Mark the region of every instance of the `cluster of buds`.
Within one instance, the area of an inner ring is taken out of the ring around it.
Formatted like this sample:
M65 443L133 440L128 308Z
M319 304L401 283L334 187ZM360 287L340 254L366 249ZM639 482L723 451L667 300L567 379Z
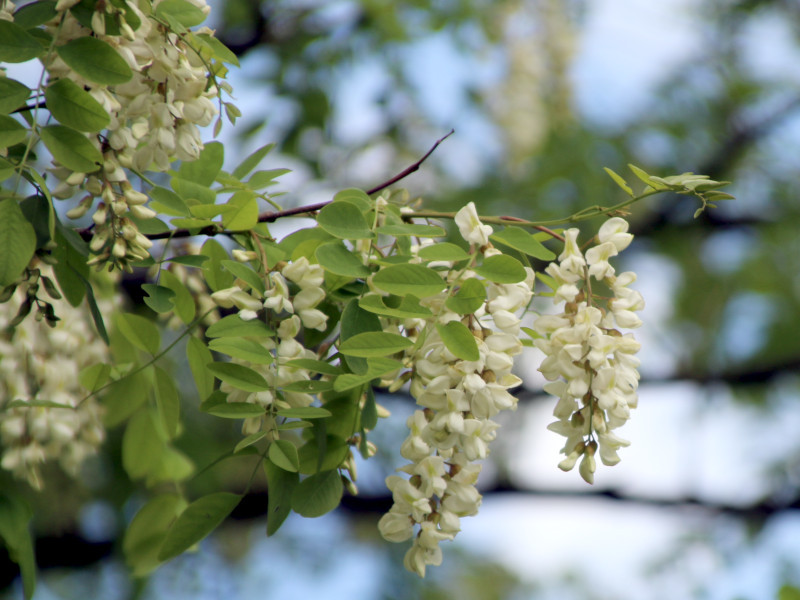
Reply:
M561 452L567 456L558 466L568 472L580 460L579 473L589 483L593 482L597 450L604 465L613 465L619 462L618 449L630 443L613 432L628 420L631 410L637 406L638 372L639 359L635 357L640 345L630 333L624 334L619 330L639 327L642 323L635 312L644 308L644 302L640 293L628 287L637 279L633 271L617 274L608 261L629 245L633 237L628 231L628 222L616 216L603 223L596 237L597 243L583 254L577 243L578 228L564 231L565 246L556 263L551 263L545 271L555 280L554 301L559 304L564 302L561 314L539 316L534 323L534 329L541 337L533 342L546 355L539 369L549 382L543 389L559 398L553 414L559 419L547 428L567 438ZM592 281L604 284L612 296L603 298L593 291Z
M97 335L86 311L72 306L64 300L52 300L61 319L47 327L40 320L24 319L12 329L6 328L22 304L27 301L27 294L21 287L7 302L0 304L0 327L7 332L0 338L0 436L3 450L0 465L38 490L44 486L40 467L47 461L57 461L66 472L75 475L86 457L95 453L105 436L101 420L101 407L93 397L83 401L87 391L79 385L79 373L86 367L108 361L108 348ZM101 310L110 310L111 306L101 306Z
M145 206L148 197L131 186L126 169L136 171L168 171L175 160L188 161L197 159L203 147L199 128L210 124L218 112L212 100L220 93L199 52L189 46L186 39L142 10L137 2L97 2L90 29L81 24L69 9L78 2L74 0L60 0L57 4L58 16L46 26L58 45L91 35L111 45L130 67L132 74L130 81L115 85L102 85L83 77L72 69L55 53L49 53L45 66L50 80L69 79L81 86L100 104L111 118L104 135L91 134L87 137L103 156L102 168L92 173L79 173L57 164L52 171L60 182L52 192L55 197L64 199L72 197L82 190L85 194L78 204L66 214L71 218L79 218L90 211L99 197L93 214L94 234L90 247L94 255L89 264L109 264L129 269L129 263L148 257L151 244L129 217L148 219L155 216L155 212ZM204 0L192 0L192 4L207 14L210 9ZM117 24L113 32L106 27L110 19ZM151 8L154 12L159 4L157 0Z
M414 368L410 389L420 407L408 420L410 433L401 448L401 455L411 462L398 470L409 475L408 479L398 475L388 477L386 482L393 495L394 504L388 513L380 519L379 528L384 538L395 543L415 538L403 561L407 569L424 577L427 565L440 565L442 557L439 541L452 539L460 530L460 518L476 514L482 500L475 485L482 466L477 461L486 458L499 425L491 419L501 411L516 408L516 398L507 390L521 385L521 380L511 372L514 356L523 350L518 337L520 319L514 313L525 308L532 297L533 271L527 270L527 279L515 284L498 284L486 281L487 300L474 314L463 316L447 310L445 303L447 292L421 302L433 308L436 316L428 322L405 324L407 331L421 331L426 339L409 359ZM434 324L445 324L456 320L467 326L475 338L478 354L477 360L464 360L454 355L439 337ZM471 203L457 214L456 221L465 240L478 247L485 257L498 253L487 240L492 228L481 223ZM476 277L475 273L468 271L461 274L462 279Z

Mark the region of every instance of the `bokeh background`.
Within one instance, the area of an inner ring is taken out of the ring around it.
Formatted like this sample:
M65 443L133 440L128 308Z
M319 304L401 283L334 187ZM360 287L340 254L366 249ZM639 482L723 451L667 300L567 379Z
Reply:
M797 600L800 595L800 206L800 4L793 0L249 0L213 1L212 22L220 38L239 55L243 67L230 75L243 117L223 134L227 167L268 141L278 144L269 165L293 169L281 179L285 207L322 201L342 187L373 187L416 160L451 127L456 131L403 186L437 210L454 210L473 200L483 214L507 214L534 220L562 217L590 205L618 203L621 192L603 172L604 165L624 174L630 161L659 176L690 171L729 181L736 199L693 220L694 201L668 194L634 207L630 220L637 239L622 258L622 268L636 270L645 299L640 405L622 433L633 442L615 468L599 467L594 487L556 469L561 438L545 430L555 401L541 394L536 353L526 354L517 370L525 382L518 412L506 419L482 477L483 505L480 516L465 520L457 542L445 545L445 563L422 581L402 570L403 548L380 541L375 524L390 503L382 479L394 470L412 400L402 394L380 400L394 413L375 433L382 454L360 467L359 498L347 498L337 512L311 521L293 515L275 538L265 538L266 491L257 485L228 523L193 554L176 559L147 580L130 581L119 553L124 525L144 500L118 467L119 432L112 432L105 454L92 462L79 483L51 479L51 493L36 500L37 553L43 576L35 598L290 600L299 599L630 599ZM182 439L182 449L202 465L224 452L238 436L235 428L198 416L204 439ZM251 471L232 468L201 477L192 485L240 489ZM188 407L197 403L179 352L173 365ZM21 596L11 565L4 560L3 599ZM278 238L306 222L287 219L272 230Z

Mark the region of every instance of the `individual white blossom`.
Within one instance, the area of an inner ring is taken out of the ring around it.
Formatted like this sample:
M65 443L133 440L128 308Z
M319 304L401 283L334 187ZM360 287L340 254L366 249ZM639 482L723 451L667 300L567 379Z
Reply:
M470 243L476 244L480 246L485 246L489 244L489 237L493 230L491 226L482 224L473 201L458 211L455 217L455 221L463 238Z

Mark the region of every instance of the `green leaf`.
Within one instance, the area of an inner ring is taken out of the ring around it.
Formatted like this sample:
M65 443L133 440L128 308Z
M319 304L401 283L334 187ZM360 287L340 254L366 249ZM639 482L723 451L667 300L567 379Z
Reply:
M10 198L0 201L0 287L4 287L15 281L21 274L30 261L36 249L36 233L32 225L27 221L16 199Z
M291 502L292 494L299 482L299 477L297 473L285 471L268 460L264 460L263 465L267 479L268 495L267 535L270 536L276 533L291 511Z
M445 289L446 283L437 272L431 270L421 265L411 264L400 264L389 266L382 269L373 276L373 284L378 288L389 293L401 296L411 294L420 299L435 295Z
M204 44L212 50L215 58L222 62L233 64L239 68L240 64L235 54L217 38L212 35L204 33L195 34L195 37L200 39Z
M0 62L15 63L20 63L28 61L39 56L44 52L44 48L37 40L18 24L5 20L0 20Z
M66 64L80 75L93 82L103 85L116 85L124 83L130 80L133 74L127 63L117 51L109 44L95 37L87 36L81 36L70 41L63 45L56 46L56 51L60 57Z
M299 460L296 446L287 440L276 440L269 445L268 457L271 462L283 470L296 473L299 469Z
M413 342L401 335L392 333L382 332L368 332L358 334L342 342L338 351L347 356L353 356L366 358L387 356L403 350L404 349L413 346Z
M174 256L163 260L166 262L171 262L187 266L198 268L202 268L205 262L210 259L206 256L201 254L199 255L189 254L187 255Z
M180 399L177 388L173 382L173 377L161 368L154 366L155 372L155 390L156 402L160 418L169 439L173 439L178 435L180 423Z
M648 186L654 188L661 187L655 185L651 179L651 176L642 169L630 163L628 166L637 178L638 178Z
M54 159L72 171L84 173L91 173L99 169L103 162L102 154L91 143L84 135L73 129L62 125L52 125L40 129L40 135L42 140ZM79 38L83 39L95 39L93 38Z
M377 425L378 420L377 405L374 392L371 387L366 390L366 397L363 409L362 408L360 423L362 428L368 430L373 430ZM366 437L362 431L362 442Z
M228 362L211 362L206 367L220 380L242 390L252 392L264 391L270 389L269 385L261 374L245 366Z
M158 466L163 452L164 444L160 437L154 420L150 411L145 409L137 412L129 419L122 441L122 466L131 479L138 479L146 477Z
M253 434L251 434L242 439L234 448L234 454L235 454L248 447L256 443L262 439L266 437L268 432L264 431L260 431Z
M259 148L243 160L234 170L232 174L236 179L241 179L251 172L275 146L275 143L270 143Z
M342 371L341 367L322 361L311 359L294 359L285 364L286 367L304 369L312 372L333 375L339 375Z
M23 141L27 137L28 129L12 117L4 115L0 115L0 148L7 148Z
M254 337L258 338L271 337L273 332L269 330L264 322L259 320L245 321L240 318L238 314L233 314L225 317L210 326L206 332L206 335L211 338L230 337Z
M229 272L224 270L221 265L221 261L226 260L230 258L226 250L216 240L210 239L203 244L201 254L210 258L204 266L205 278L212 290L217 291L228 288L232 286L234 278Z
M260 190L275 183L275 179L291 171L290 170L281 168L281 169L264 170L255 172L246 183L247 187L253 190Z
M191 214L188 207L180 196L171 190L159 186L155 186L148 192L153 201L150 206L154 210L158 212L173 216L188 216Z
M633 191L627 183L624 178L609 168L604 166L605 171L620 188L633 198L635 195Z
M343 485L337 470L330 470L314 474L301 481L292 494L292 509L302 516L309 518L319 517L331 511L339 505L343 491Z
M264 346L253 340L237 337L222 337L210 341L208 347L213 351L218 352L256 364L271 364L273 361L273 356Z
M363 213L372 210L374 206L374 202L369 197L363 190L356 188L347 188L335 194L333 201L336 202L348 202L356 206Z
M110 117L101 104L82 88L69 79L58 79L50 84L45 91L45 96L47 108L50 112L61 124L83 132L97 132L108 126Z
M341 315L340 330L340 339L344 341L360 333L371 331L382 331L382 326L380 320L376 315L360 308L358 298L353 298L345 307ZM354 373L363 374L367 372L368 364L365 358L346 356L344 358L346 364Z
M219 492L204 496L194 501L184 510L170 529L158 554L158 559L164 561L174 558L202 540L223 522L241 500L240 495L224 492Z
M204 400L209 397L214 390L214 379L213 374L206 369L206 365L214 360L211 353L204 343L199 339L191 336L188 340L186 350L187 354L187 358L200 399Z
M257 225L259 212L257 201L253 192L249 191L241 191L234 194L228 201L225 206L229 209L222 215L223 224L226 229L233 231L248 231Z
M383 235L400 236L433 237L443 237L447 234L444 229L438 226L425 225L421 224L399 224L397 225L389 225L378 227L375 232Z
M30 532L30 524L33 514L29 506L19 499L9 496L0 495L0 537L5 543L9 558L14 562L19 565L22 578L24 596L26 600L31 600L34 595L36 583L36 565L34 551L33 538Z
M79 382L88 392L93 392L105 385L109 379L111 368L109 365L102 363L97 363L84 368L79 374Z
M476 273L493 282L506 284L511 283L516 283L523 281L527 278L527 273L521 263L516 259L510 256L501 254L492 256L485 258L482 265L473 269Z
M172 300L176 313L183 323L188 325L194 320L196 313L196 308L194 295L187 288L173 273L167 270L160 271L160 280L162 284L174 293Z
M281 386L281 390L288 392L296 392L314 394L333 389L333 382L324 380L301 380L289 383Z
M283 409L278 411L276 415L287 418L310 419L317 419L329 417L331 416L331 412L324 408L310 406L306 407L300 407Z
M163 562L158 559L158 553L166 536L168 529L186 507L187 503L179 494L164 494L150 499L134 516L125 533L123 541L123 551L126 563L131 569L134 577L144 577L156 569Z
M206 185L192 180L185 179L179 176L173 176L170 180L170 184L172 188L183 200L187 206L192 207L198 204L214 205L216 198L216 193ZM219 205L212 209L220 212L212 212L208 218L215 216L224 210L224 205ZM199 215L192 212L197 216L206 217L206 215Z
M381 357L369 358L367 372L361 375L353 374L340 374L334 382L333 389L338 392L349 390L369 382L388 373L396 371L403 368L403 364L398 361Z
M152 310L158 313L166 313L172 311L174 307L172 301L176 293L168 288L160 285L152 284L142 284L142 289L148 294L143 300Z
M371 273L370 269L363 264L358 255L346 247L340 242L324 243L316 248L315 255L316 259L322 268L331 273L345 277L360 278L367 277Z
M179 171L180 178L186 181L194 182L202 186L209 187L213 184L224 163L224 147L222 143L218 142L209 142L205 144L198 158L193 161L182 161ZM159 8L170 1L168 0L159 4Z
M116 327L125 338L134 346L139 349L154 355L158 352L161 342L160 335L157 326L150 320L141 316L129 313L117 313L115 321Z
M193 27L202 24L205 20L206 16L201 9L185 0L163 0L156 8L155 13L156 17L164 20L171 24L176 22L185 28Z
M431 316L432 312L426 307L420 305L419 300L415 296L407 295L400 298L396 296L391 296L387 298L375 294L373 295L365 296L359 299L359 307L372 313L403 319L408 318L426 318Z
M34 28L44 24L57 16L56 5L56 1L40 1L36 2L32 2L21 7L16 10L13 15L13 22L26 30Z
M508 226L502 230L491 235L490 238L493 242L497 242L509 247L522 253L532 256L541 260L551 261L555 259L555 254L542 245L535 237L534 235L518 227Z
M230 402L217 404L206 409L204 412L221 418L238 419L260 417L264 415L265 411L264 407L256 404L244 402Z
M105 409L103 421L107 428L115 427L123 422L139 409L146 400L150 390L150 383L141 372L121 378L112 383L102 397L102 403Z
M458 358L469 361L477 361L480 357L480 353L475 338L468 328L459 321L452 321L445 324L436 323L436 328L442 340L449 351Z
M351 240L364 239L372 239L374 235L364 215L358 207L348 202L333 202L323 207L317 216L317 222L320 227L332 235L338 238Z
M55 238L55 216L52 204L52 199L39 194L35 194L26 198L20 203L20 207L26 219L33 225L36 235L36 247L41 248L45 247L49 241Z
M479 309L486 299L486 291L483 283L479 280L475 278L470 278L461 282L460 286L456 293L447 299L445 304L448 309L459 314L471 314Z
M7 114L22 106L30 95L31 90L21 83L13 79L6 77L0 77L0 114Z
M456 262L469 259L470 255L458 245L446 242L442 242L420 248L418 253L419 257L427 261L441 261Z
M265 290L265 285L262 277L249 266L247 264L232 260L222 260L220 265L235 276L243 281L250 287L254 289L262 295Z

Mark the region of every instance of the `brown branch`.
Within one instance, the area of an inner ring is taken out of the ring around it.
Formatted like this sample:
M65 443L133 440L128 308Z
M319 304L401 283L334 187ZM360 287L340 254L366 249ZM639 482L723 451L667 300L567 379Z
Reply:
M209 236L224 235L230 235L243 232L226 230L215 224L207 226L198 230L188 229L177 229L146 236L151 240L183 238L201 235ZM388 180L366 191L366 195L372 195L396 183L420 169L422 164L437 148L441 143L454 133L453 128L446 135L438 139L433 145L419 160ZM325 201L314 204L276 211L269 211L262 213L258 216L258 223L270 223L282 218L307 214L313 214L328 204L333 201ZM77 232L86 242L92 238L92 225Z

